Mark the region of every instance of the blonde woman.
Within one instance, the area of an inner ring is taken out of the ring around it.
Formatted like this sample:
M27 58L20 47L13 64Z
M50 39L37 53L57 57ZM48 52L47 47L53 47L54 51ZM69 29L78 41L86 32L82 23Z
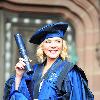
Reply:
M30 39L30 43L37 44L38 44L37 57L40 64L35 64L33 67L34 73L31 75L27 75L27 73L25 73L25 66L24 59L20 58L18 63L16 64L15 69L16 71L16 75L12 77L6 82L5 87L5 92L4 99L7 100L31 100L35 99L42 100L94 100L92 93L90 91L87 86L87 81L86 77L84 73L77 65L73 65L72 63L68 61L68 57L67 53L68 51L66 43L64 39L64 35L68 27L68 24L63 22L59 22L59 23L50 24L45 26L37 31Z

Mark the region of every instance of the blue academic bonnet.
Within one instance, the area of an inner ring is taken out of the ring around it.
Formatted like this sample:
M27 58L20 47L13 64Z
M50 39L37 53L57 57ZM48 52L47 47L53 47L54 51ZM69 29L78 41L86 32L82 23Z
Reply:
M38 45L42 43L45 39L55 37L59 37L63 38L66 31L68 27L68 23L64 22L57 22L59 23L54 23L45 25L45 26L40 29L37 30L32 36L29 41L29 42L34 44L38 44Z

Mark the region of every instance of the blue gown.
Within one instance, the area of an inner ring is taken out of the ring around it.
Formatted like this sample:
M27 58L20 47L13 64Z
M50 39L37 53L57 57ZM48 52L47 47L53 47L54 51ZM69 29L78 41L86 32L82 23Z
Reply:
M86 77L83 71L76 65L74 65L67 61L66 60L64 61L60 58L58 58L47 72L43 77L41 77L44 66L45 63L41 64L36 64L33 66L34 70L34 73L31 75L27 75L26 72L23 76L19 86L18 91L15 90L15 76L13 76L5 83L4 94L3 99L6 100L31 100L35 99L42 100L94 100L94 97L89 88L88 89L87 81Z

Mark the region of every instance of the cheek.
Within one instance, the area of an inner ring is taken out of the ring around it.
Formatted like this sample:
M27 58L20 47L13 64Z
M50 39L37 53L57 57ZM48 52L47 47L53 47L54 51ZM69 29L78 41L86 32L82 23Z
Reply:
M46 46L43 47L43 52L46 53L48 52L48 47Z
M61 44L59 47L58 45L58 50L62 51L63 50L63 46Z
M45 47L43 51L45 52L44 53L48 51L47 47L46 49Z

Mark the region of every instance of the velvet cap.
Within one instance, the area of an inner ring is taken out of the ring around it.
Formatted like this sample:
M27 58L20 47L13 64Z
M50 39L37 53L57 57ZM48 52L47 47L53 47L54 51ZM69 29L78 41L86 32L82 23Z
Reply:
M48 24L43 27L42 28L37 30L32 36L29 41L29 42L34 44L38 44L38 45L42 43L45 39L49 38L58 37L63 38L66 31L68 27L68 23L62 22L57 22L59 23Z

